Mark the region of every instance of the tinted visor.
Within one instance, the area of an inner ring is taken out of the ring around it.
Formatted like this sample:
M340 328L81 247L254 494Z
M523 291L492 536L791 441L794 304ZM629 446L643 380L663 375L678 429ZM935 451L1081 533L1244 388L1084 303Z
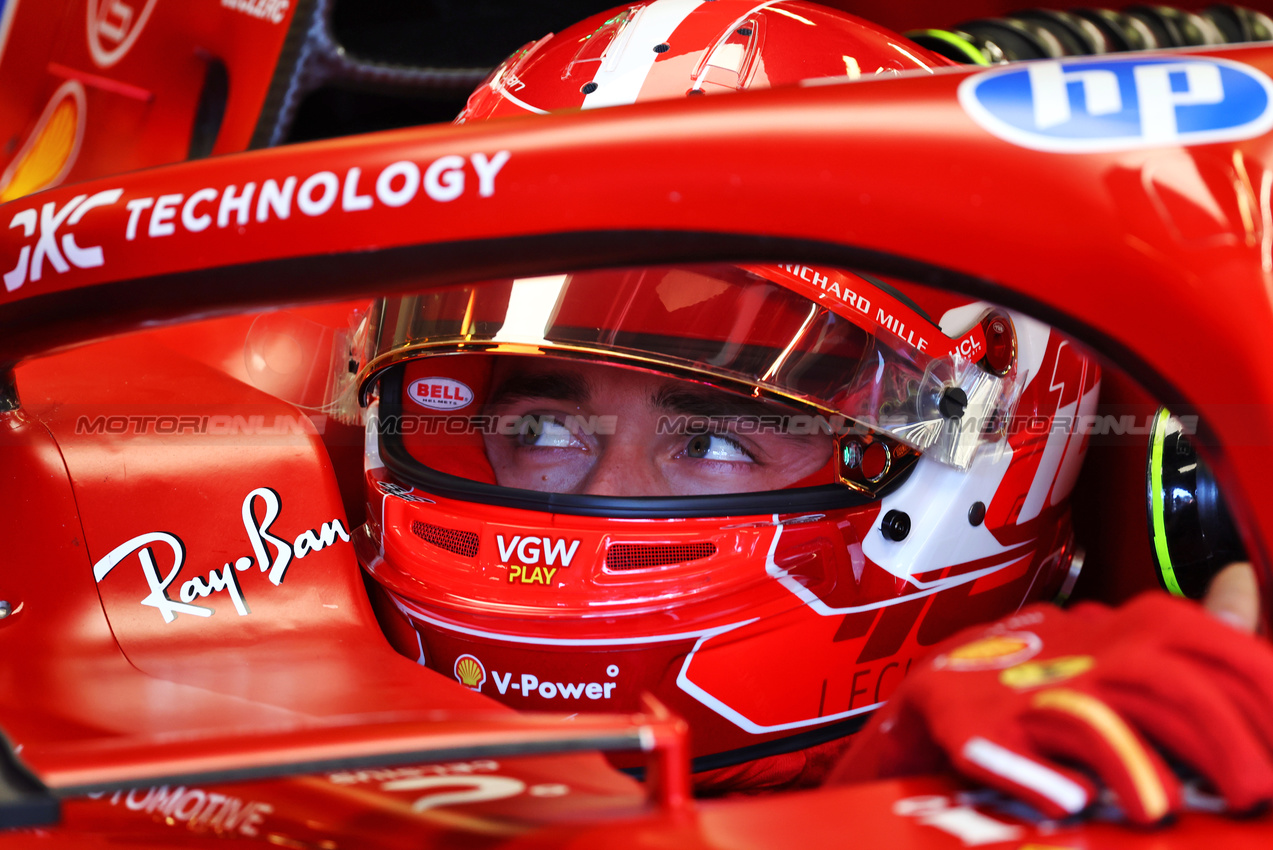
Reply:
M641 418L645 437L709 435L683 448L698 459L736 460L730 447L709 436L764 428L787 441L816 429L830 438L854 428L885 434L936 459L964 469L991 431L985 424L1004 416L1012 378L991 374L894 293L855 275L805 266L712 266L595 271L464 285L381 302L368 321L360 380L364 396L383 369L405 362L402 412L430 419L517 416L541 417L514 434L526 449L583 450L582 432L565 421L609 427L590 417ZM540 485L549 492L573 492L582 476L541 473ZM628 367L612 381L596 370L603 364ZM740 492L771 488L733 484L718 492ZM487 464L500 466L493 446L485 442ZM777 422L747 424L746 418L779 417ZM835 440L826 439L822 449L829 459ZM484 428L513 426L487 421Z

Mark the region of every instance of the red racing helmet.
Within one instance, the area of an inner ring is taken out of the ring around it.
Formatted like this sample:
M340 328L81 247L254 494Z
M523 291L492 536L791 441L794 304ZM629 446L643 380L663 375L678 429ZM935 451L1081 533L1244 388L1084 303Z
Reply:
M658 0L632 3L598 14L562 31L526 45L507 58L471 96L457 121L464 122L503 116L622 105L636 102L791 85L810 79L893 74L955 64L881 27L844 13L802 0L755 2L751 0Z
M634 712L647 691L689 720L699 790L778 788L815 781L869 712L886 700L917 656L956 630L1055 595L1071 572L1074 550L1067 502L1087 444L1076 424L1095 409L1100 370L1075 344L1039 322L1000 308L849 270L791 264L709 265L596 270L453 286L379 302L364 325L358 390L368 409L366 481L369 520L355 539L381 623L399 652L518 709ZM630 100L941 64L918 46L854 19L807 3L658 0L600 15L514 53L469 100L465 120L514 112L584 107L608 85Z

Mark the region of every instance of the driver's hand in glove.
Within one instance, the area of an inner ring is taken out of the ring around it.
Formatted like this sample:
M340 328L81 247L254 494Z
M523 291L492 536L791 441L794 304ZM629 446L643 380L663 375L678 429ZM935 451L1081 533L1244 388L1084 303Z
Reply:
M974 780L1025 800L1050 817L1077 814L1095 800L1099 784L1111 789L1129 820L1147 824L1159 821L1181 808L1180 785L1160 753L1191 767L1226 799L1230 811L1245 812L1273 800L1273 650L1262 640L1239 631L1190 602L1152 592L1116 610L1088 602L1065 612L1050 605L1034 605L993 625L966 630L937 647L910 675L860 734L830 781L850 782L940 771L949 767Z

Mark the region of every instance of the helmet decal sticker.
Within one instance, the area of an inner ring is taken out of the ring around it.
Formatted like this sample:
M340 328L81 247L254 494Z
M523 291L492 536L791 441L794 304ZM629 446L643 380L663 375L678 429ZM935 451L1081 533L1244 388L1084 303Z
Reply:
M629 637L603 638L562 638L530 637L479 629L440 619L419 606L395 594L391 598L395 606L409 618L443 630L500 643L521 644L533 646L574 647L620 647L703 639L754 623L756 618L699 631Z
M496 534L496 541L501 564L508 567L508 583L553 585L554 577L560 568L569 567L581 543L579 539L568 540L564 538L538 537L514 535L506 539L504 535Z
M565 682L544 678L532 673L524 673L517 674L492 670L491 674L500 695L529 697L533 695L546 700L610 700L619 683L612 681ZM606 678L613 679L619 675L618 665L610 664L606 670Z
M783 723L769 724L758 723L740 712L689 679L687 674L690 661L706 639L706 637L695 646L678 676L677 685L689 694L746 732L756 735L811 727L864 714L880 707L883 701L877 701L854 707L838 712L817 715L811 718Z
M413 487L404 487L395 483L386 481L379 481L376 486L381 493L387 496L393 496L407 501L414 502L432 503L433 500L416 495Z
M776 564L775 555L784 526L778 525L766 561L766 571L784 587L800 599L820 616L830 617L856 613L904 603L909 601L945 591L962 584L966 584L998 572L1018 561L1022 554L1020 548L994 547L1000 551L985 559L993 562L987 566L927 581L922 580L910 573L897 574L897 578L911 584L916 592L903 594L885 600L854 606L832 607L798 579Z
M470 654L458 656L454 664L454 672L455 678L468 688L480 692L483 685L487 678L485 667L479 659Z
M510 561L514 554L520 562L533 565L538 563L542 554L545 564L551 566L559 562L560 566L569 567L580 544L578 539L568 541L563 538L556 539L548 537L513 536L506 540L503 534L497 534L496 539L501 562Z
M969 116L987 131L1011 143L1036 150L1058 153L1090 153L1152 147L1204 144L1253 138L1273 128L1273 81L1255 68L1236 62L1205 57L1128 57L1090 59L1084 58L1032 62L972 75L959 86L959 101Z
M430 377L416 380L409 386L408 397L419 405L438 410L458 410L466 407L473 401L474 395L472 389L467 385L457 380L443 377Z

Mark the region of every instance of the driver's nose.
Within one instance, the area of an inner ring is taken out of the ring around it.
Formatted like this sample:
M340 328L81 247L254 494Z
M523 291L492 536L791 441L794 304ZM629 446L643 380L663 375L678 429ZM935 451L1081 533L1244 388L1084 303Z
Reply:
M626 497L668 495L667 483L643 443L616 436L608 441L584 483L581 492L587 495Z

